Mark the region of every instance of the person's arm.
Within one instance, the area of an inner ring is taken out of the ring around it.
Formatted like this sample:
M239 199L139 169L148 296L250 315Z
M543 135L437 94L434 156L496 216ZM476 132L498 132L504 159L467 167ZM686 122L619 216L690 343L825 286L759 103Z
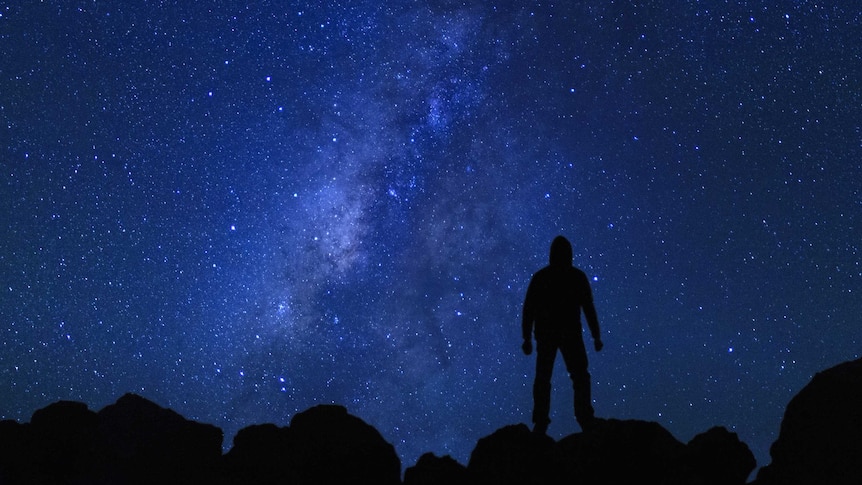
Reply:
M527 290L522 311L522 335L523 339L522 348L523 352L528 356L532 351L532 338L534 319L534 286L532 278Z
M595 350L600 351L603 347L603 343L601 339L599 321L598 323L597 313L593 301L592 291L588 280L585 279L585 299L583 303L583 311L592 337L594 341Z
M594 341L594 346L596 351L600 351L603 347L603 343L601 339L599 325L596 311L593 302L591 301L585 303L583 307L584 312L590 332Z

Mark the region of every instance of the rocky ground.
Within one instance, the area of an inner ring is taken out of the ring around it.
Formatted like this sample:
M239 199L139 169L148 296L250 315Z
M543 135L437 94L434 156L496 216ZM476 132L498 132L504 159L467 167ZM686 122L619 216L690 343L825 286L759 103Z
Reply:
M509 425L479 440L467 464L428 453L406 469L402 480L400 462L391 443L387 443L376 429L346 411L343 406L319 405L295 416L287 427L265 424L251 426L239 431L229 452L222 454L223 431L213 426L197 423L132 393L96 413L80 402L61 401L34 412L30 422L0 421L0 484L322 484L353 483L422 485L568 483L591 484L744 484L757 465L748 446L724 428L715 427L682 444L658 423L633 420L602 419L588 432L576 433L557 441L532 432L525 424ZM844 363L819 373L787 406L779 437L771 449L772 462L758 472L754 485L826 483L862 484L862 359Z

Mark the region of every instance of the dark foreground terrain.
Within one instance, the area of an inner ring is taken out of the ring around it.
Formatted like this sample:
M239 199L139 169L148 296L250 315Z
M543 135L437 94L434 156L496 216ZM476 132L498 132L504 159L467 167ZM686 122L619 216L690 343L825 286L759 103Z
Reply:
M658 423L633 420L602 420L587 432L573 434L558 441L533 433L523 424L506 426L479 440L466 466L447 456L424 455L401 476L401 464L392 445L386 442L378 431L340 406L322 405L297 414L285 428L269 424L249 426L238 433L229 452L222 454L223 432L217 427L192 421L136 395L128 394L96 413L80 402L61 401L34 412L30 422L0 421L0 484L336 484L340 483L403 484L658 484L675 485L744 484L756 464L749 447L724 428L715 427L682 444ZM826 483L833 484L862 484L862 359L841 364L818 374L789 402L778 439L771 448L772 462L760 470L754 483L761 485Z

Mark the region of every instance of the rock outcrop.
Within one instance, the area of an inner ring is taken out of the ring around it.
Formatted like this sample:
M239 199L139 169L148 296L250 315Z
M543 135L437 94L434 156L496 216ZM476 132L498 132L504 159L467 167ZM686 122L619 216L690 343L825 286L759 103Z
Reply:
M449 455L439 457L431 453L425 453L419 459L415 465L406 469L404 476L404 485L434 485L438 484L455 485L466 485L471 483L466 467L459 463Z
M109 484L192 483L196 480L211 481L221 457L222 431L216 427L187 420L178 414L135 395L128 394L98 413L90 411L84 403L65 401L57 402L35 412L30 423L22 424L7 421L0 424L0 484L41 484L66 483Z
M384 440L377 430L360 419L347 413L346 407L331 405L319 405L294 416L290 423L290 429L298 445L297 458L309 472L310 483L373 483L381 485L396 484L401 482L401 464L393 446Z
M100 456L104 455L106 448L98 437L98 416L83 403L68 401L59 401L35 412L29 424L23 427L27 432L21 445L22 459L19 471L20 477L29 477L38 483L61 483L67 479L71 482L79 482L98 473Z
M862 359L841 364L819 373L789 402L784 415L778 439L770 449L771 463L760 470L756 481L757 485L788 485L821 483L833 485L862 483L862 409Z
M250 426L241 430L234 440L234 446L225 456L223 467L223 480L225 484L262 484L371 483L384 485L401 483L400 474L400 462L392 445L386 442L377 430L360 419L347 413L346 407L331 405L319 405L296 415L288 427L279 427L270 424Z
M697 435L688 443L684 452L684 458L685 468L680 472L684 483L695 483L704 485L741 484L746 482L747 478L756 466L756 460L747 446L739 440L738 436L722 427L714 427L704 433Z
M225 456L222 468L222 483L226 485L233 484L251 483L263 485L281 483L300 483L297 461L294 452L295 447L289 428L277 426L273 424L263 424L246 427L239 431L233 441L233 446Z
M400 462L392 445L374 428L337 405L320 405L294 416L288 426L253 425L239 431L228 454L221 455L222 431L214 426L194 422L132 393L96 413L80 402L59 401L35 412L30 422L0 421L0 484L213 484L318 484L372 483L384 485L400 483ZM683 445L658 423L635 420L600 419L586 432L573 434L558 441L533 432L524 424L506 426L479 440L466 467L448 456L423 455L403 476L406 485L517 484L551 484L578 483L593 485L628 483L675 485L743 485L756 464L750 449L732 432L716 426ZM862 484L862 359L835 366L818 374L787 406L779 437L771 448L772 462L759 471L755 485Z
M756 464L752 452L735 435L722 428L716 428L696 437L687 445L680 442L658 423L635 420L601 419L589 431L568 436L557 442L543 435L535 435L524 425L508 426L479 441L471 457L468 470L474 483L523 484L560 484L573 482L595 485L624 483L705 484L743 485Z
M546 436L534 434L523 423L504 427L479 440L471 455L467 468L471 478L476 483L514 484L553 483L556 467L554 463L555 441Z
M188 420L171 410L163 408L148 400L133 394L125 394L114 404L107 406L97 413L98 424L97 435L106 452L102 469L107 473L107 483L193 483L198 479L209 480L212 472L221 460L223 436L222 431L217 427Z

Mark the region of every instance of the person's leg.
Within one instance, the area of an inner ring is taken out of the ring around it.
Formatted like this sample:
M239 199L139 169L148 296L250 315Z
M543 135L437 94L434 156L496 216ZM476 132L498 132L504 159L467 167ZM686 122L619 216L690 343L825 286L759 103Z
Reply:
M545 432L549 423L551 383L554 362L557 350L556 345L551 345L541 342L537 342L536 372L533 389L534 405L532 419L535 431L541 433Z
M574 396L574 411L576 419L583 430L587 430L593 423L594 413L591 398L591 384L586 353L582 338L577 337L566 340L560 348L566 367L573 384Z

